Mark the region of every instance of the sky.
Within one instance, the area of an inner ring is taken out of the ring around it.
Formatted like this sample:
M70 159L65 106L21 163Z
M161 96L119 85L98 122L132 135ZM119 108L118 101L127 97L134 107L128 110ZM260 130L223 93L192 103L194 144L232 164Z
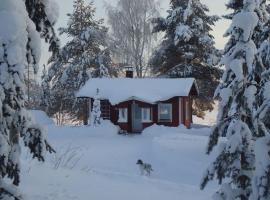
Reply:
M222 19L217 22L215 27L213 27L213 31L212 34L215 38L216 46L219 49L223 49L225 43L226 43L227 39L223 37L223 35L228 27L230 22L230 21ZM55 0L58 2L59 6L59 18L55 28L57 28L65 26L67 22L67 18L66 14L72 12L73 8L72 9L73 1L74 0ZM226 10L225 3L229 0L201 0L201 2L205 4L209 7L211 13L209 14L221 16L229 12ZM97 9L96 18L104 18L106 24L106 17L105 2L110 3L108 4L114 5L116 4L118 0L94 0L94 5L95 5ZM160 0L161 15L165 17L166 15L166 11L168 10L169 6L169 1L171 0ZM50 55L46 50L47 46L43 44L43 48L44 50L42 58L40 62L40 66L41 66L46 63ZM60 37L61 43L62 44L64 44L67 40L68 39L64 37ZM90 0L86 0L86 2L90 2Z

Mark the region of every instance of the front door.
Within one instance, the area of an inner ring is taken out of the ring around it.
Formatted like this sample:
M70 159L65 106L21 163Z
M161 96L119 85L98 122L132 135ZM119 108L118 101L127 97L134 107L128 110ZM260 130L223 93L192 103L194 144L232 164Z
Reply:
M142 118L141 119L142 114L142 110L141 109L138 105L139 104L132 104L132 132L136 133L140 133L143 129Z

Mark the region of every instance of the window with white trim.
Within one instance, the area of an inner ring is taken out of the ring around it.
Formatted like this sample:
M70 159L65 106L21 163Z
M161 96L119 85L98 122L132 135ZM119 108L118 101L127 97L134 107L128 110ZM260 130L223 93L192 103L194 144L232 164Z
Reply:
M158 110L159 120L161 122L171 122L172 120L172 104L162 103L161 102L158 106Z
M142 108L142 122L152 122L152 115L151 108Z
M119 108L119 115L118 122L123 123L129 122L128 121L128 109L126 108Z

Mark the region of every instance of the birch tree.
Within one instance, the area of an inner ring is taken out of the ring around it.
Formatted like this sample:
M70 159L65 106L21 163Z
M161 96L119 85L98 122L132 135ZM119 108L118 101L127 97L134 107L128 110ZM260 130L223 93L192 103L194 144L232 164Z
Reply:
M159 15L157 1L153 0L119 0L116 7L110 6L110 4L107 8L108 16L108 22L111 27L112 45L112 50L114 54L115 59L119 62L134 67L137 77L144 77L148 71L147 66L148 60L150 55L153 50L153 46L155 42L155 34L152 34L152 28L151 19Z

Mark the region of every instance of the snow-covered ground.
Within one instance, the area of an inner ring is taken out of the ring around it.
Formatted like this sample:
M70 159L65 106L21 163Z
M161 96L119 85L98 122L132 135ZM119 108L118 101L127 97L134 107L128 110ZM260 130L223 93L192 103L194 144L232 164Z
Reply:
M181 199L190 200L209 200L212 195L215 191L217 185L209 185L205 191L200 191L199 186L201 177L211 158L204 154L208 138L209 128L192 129L188 130L182 127L176 128L170 128L158 126L154 126L146 129L142 135L125 136L121 135L117 135L117 128L113 126L107 121L101 128L81 127L56 127L54 124L48 125L48 139L57 151L57 154L51 155L47 155L47 160L44 164L32 160L27 152L23 152L22 166L23 166L21 185L21 189L30 200L86 200L90 199L95 200L151 200L162 200L166 199L171 200L177 200ZM150 177L141 176L136 163L137 159L141 159L152 164L154 171Z

